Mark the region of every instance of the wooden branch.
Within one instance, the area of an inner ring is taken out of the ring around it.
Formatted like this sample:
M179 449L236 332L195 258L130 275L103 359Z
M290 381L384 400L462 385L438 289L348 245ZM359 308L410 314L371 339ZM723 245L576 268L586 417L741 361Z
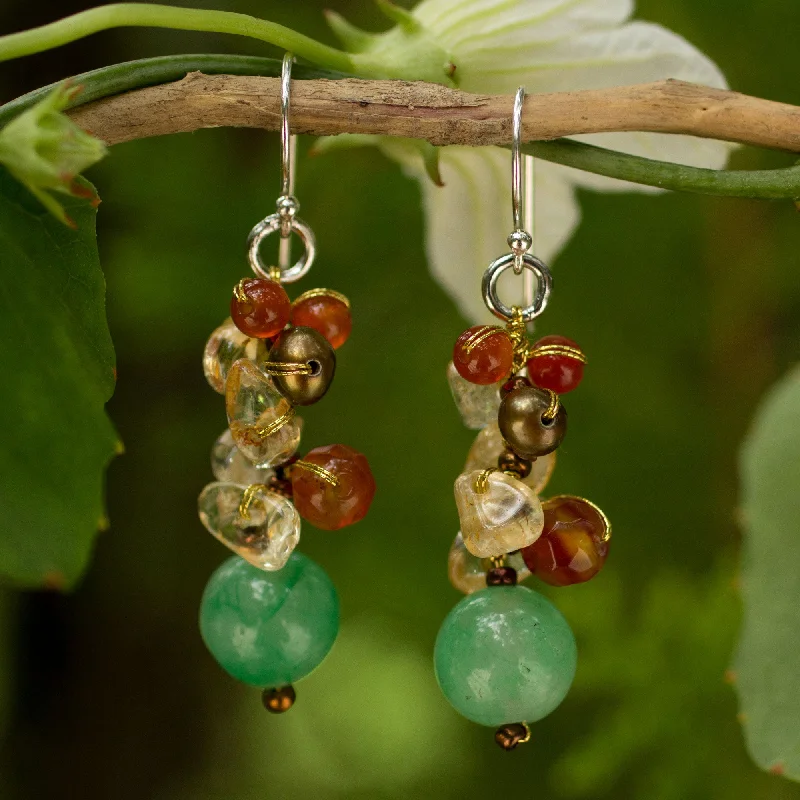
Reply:
M796 152L800 152L800 107L678 81L668 81L607 89L528 95L524 106L523 141L547 140L576 134L618 131L639 131L686 134ZM300 80L293 82L291 118L293 132L320 135L347 133L376 134L425 139L436 145L500 145L510 143L513 97L470 94L425 82L346 80ZM77 123L110 144L164 134L224 126L254 127L277 130L280 124L279 79L249 76L207 75L194 71L178 82L144 88L80 106L68 112Z

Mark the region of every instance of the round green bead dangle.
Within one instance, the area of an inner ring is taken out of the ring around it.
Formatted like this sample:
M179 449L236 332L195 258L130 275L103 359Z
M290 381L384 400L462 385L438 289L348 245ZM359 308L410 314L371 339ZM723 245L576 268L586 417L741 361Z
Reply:
M601 569L608 553L611 525L601 510L587 500L565 495L542 501L540 497L555 466L555 452L567 433L567 416L560 395L577 388L587 359L571 339L549 336L530 345L527 326L546 309L553 282L547 266L529 252L533 239L523 228L523 166L520 149L520 128L524 90L520 86L514 103L512 159L514 230L507 239L511 252L491 262L482 280L483 298L488 309L506 323L506 329L483 327L470 329L458 340L447 378L466 427L481 430L453 487L461 528L449 552L448 571L453 586L467 594L450 612L439 630L434 649L435 676L445 697L460 714L478 724L496 727L495 742L508 751L531 739L529 724L549 715L566 697L577 670L576 640L565 618L546 597L516 583L532 576L557 587L590 580ZM497 297L498 278L509 269L527 274L525 307L506 305Z
M228 559L213 573L206 586L200 606L200 631L205 644L223 669L242 682L272 690L287 686L309 675L323 660L333 646L339 627L339 600L334 586L323 568L304 555L295 551L281 570L265 572L235 555Z
M457 711L478 724L495 727L519 720L534 722L544 717L556 708L566 696L575 675L577 652L574 636L564 617L545 597L525 587L500 585L484 589L464 597L446 617L437 636L434 653L434 663L437 680L445 696Z

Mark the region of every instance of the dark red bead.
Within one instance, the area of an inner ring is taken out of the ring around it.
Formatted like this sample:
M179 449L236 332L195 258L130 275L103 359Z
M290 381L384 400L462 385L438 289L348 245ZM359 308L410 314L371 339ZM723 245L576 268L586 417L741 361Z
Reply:
M231 317L234 323L242 332L251 337L264 339L273 337L279 334L289 321L291 313L291 304L285 291L277 282L262 278L254 278L241 280L234 289L230 305Z
M460 376L473 383L483 385L493 384L505 378L511 371L513 364L513 345L508 334L502 327L484 325L471 327L459 336L454 347L453 362Z
M555 586L564 586L587 581L599 572L605 562L609 548L610 524L604 514L592 504L581 498L563 495L552 498L543 503L544 521L542 534L538 540L520 551L527 566L540 580Z
M367 514L375 493L376 485L366 457L348 446L336 444L313 449L307 455L291 468L291 479L294 504L301 517L322 530L336 530L359 521ZM336 485L332 484L314 472L302 466L303 462L322 468L335 479Z
M563 336L545 336L534 344L532 354L527 363L529 377L535 385L562 394L577 388L583 376L585 360L579 346L573 341ZM541 348L554 350L554 352L537 354L536 350Z
M352 319L349 307L345 301L332 294L325 294L320 292L309 293L297 299L293 304L291 320L294 325L313 328L324 336L334 349L338 349L348 338L352 329Z

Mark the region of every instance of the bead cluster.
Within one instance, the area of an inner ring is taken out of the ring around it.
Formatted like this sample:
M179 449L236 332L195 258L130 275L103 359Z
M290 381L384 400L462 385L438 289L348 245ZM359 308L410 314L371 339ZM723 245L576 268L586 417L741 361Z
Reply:
M448 556L448 574L454 586L467 594L444 621L435 645L436 676L447 699L465 716L481 724L499 726L494 739L507 751L530 739L528 724L544 717L563 700L571 684L576 665L575 642L566 620L546 598L517 584L531 575L554 587L589 581L601 568L608 554L611 525L601 510L584 498L562 495L541 501L540 497L554 468L556 451L566 435L567 413L560 396L578 387L587 358L575 342L562 336L545 336L531 345L517 308L506 327L476 325L457 338L447 379L466 426L480 430L463 471L455 483L455 496L461 528ZM495 632L500 623L505 631L501 645Z
M235 678L263 688L264 707L273 712L284 712L294 703L295 692L291 684L310 673L328 653L338 632L338 597L323 568L296 552L302 519L323 530L335 530L356 523L367 514L375 492L375 482L365 456L342 444L314 448L301 457L298 452L303 425L296 408L314 404L326 394L336 371L336 349L346 342L352 327L349 302L341 293L319 288L302 294L292 303L276 279L242 279L234 288L230 306L231 317L210 336L203 357L204 374L213 389L224 395L229 426L213 445L211 463L216 481L205 486L198 499L199 518L208 531L236 554L211 575L201 603L200 625L205 644L223 668Z

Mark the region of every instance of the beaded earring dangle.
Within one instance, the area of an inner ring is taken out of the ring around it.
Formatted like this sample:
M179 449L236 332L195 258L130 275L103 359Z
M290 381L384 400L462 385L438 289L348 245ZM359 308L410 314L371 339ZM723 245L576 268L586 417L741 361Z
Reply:
M200 629L204 642L221 667L238 680L262 688L264 705L270 712L285 712L296 699L292 684L312 672L331 650L339 628L339 600L332 582L321 566L296 551L302 519L323 530L336 530L361 520L368 512L376 486L366 457L341 443L315 448L300 458L297 454L303 423L295 407L312 405L324 396L333 379L336 366L335 350L347 341L351 328L350 304L345 296L329 289L313 289L290 301L282 284L296 282L309 271L317 250L312 230L296 216L299 205L292 192L294 137L290 135L289 116L292 56L284 56L282 72L282 189L275 212L253 227L248 239L248 256L255 278L243 278L233 289L229 317L210 337L203 356L204 373L212 388L224 395L229 426L212 447L211 466L216 481L205 486L198 499L199 518L208 531L235 553L210 576L200 604ZM260 254L260 243L273 232L280 232L279 266L265 266ZM290 267L289 238L294 231L304 244L304 255Z
M495 741L507 751L531 739L529 724L546 716L560 704L570 688L575 673L577 654L573 633L559 610L541 594L517 584L532 574L552 586L564 586L589 580L600 570L608 554L611 525L601 510L585 499L565 495L539 500L555 466L555 452L566 434L567 414L559 396L578 387L587 358L574 342L561 336L547 336L530 345L526 326L546 309L553 282L548 267L529 252L533 238L523 227L524 165L520 152L523 87L516 94L513 116L512 199L514 230L508 238L511 252L491 262L482 279L482 291L488 310L506 323L505 327L483 325L470 328L457 339L447 378L466 427L480 430L454 488L461 529L450 550L447 572L454 587L467 594L445 618L435 642L434 661L437 680L447 700L464 716L479 724L496 727ZM508 307L499 300L496 282L509 267L526 278L526 307Z

